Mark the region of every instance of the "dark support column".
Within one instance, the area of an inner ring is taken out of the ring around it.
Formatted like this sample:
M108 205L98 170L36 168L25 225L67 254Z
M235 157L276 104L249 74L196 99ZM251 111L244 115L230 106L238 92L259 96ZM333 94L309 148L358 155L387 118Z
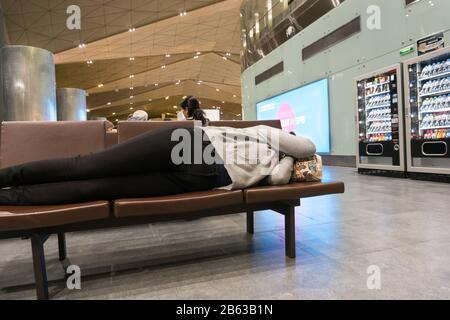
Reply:
M254 212L252 211L247 211L247 232L250 234L254 234Z
M65 260L67 256L66 245L66 240L65 233L59 233L58 236L58 242L59 256L59 260L61 261Z
M48 291L48 286L46 269L44 248L44 244L48 236L44 236L37 234L31 236L31 241L33 261L34 269L35 283L37 295L37 300L48 300L49 296Z
M286 209L285 216L285 244L286 256L290 258L295 258L296 256L295 241L295 207L291 206Z

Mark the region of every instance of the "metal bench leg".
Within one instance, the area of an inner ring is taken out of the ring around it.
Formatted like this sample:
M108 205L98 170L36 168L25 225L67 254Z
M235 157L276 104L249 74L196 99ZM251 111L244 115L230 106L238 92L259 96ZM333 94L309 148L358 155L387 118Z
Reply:
M46 268L45 259L44 244L48 237L41 235L37 234L31 236L31 242L33 261L34 269L35 283L37 295L37 300L48 300L49 296L48 291L48 285Z
M285 216L285 244L286 256L290 258L295 258L296 256L295 239L295 207L291 206L286 209Z
M252 211L247 211L247 232L250 234L254 234L254 212Z
M59 259L60 261L64 261L66 259L67 255L66 244L66 240L65 233L62 233L58 234L58 243L59 255Z

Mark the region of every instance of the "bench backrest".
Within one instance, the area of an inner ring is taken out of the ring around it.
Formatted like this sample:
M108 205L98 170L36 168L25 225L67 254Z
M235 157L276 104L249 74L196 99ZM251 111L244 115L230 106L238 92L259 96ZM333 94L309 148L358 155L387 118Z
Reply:
M63 122L3 122L1 126L0 149L0 167L3 168L28 162L53 158L74 156L102 150L119 142L123 142L140 134L163 127L170 127L185 128L194 126L193 121L161 121L139 122L118 122L118 133L107 132L113 125L107 121L91 121L79 122L65 121ZM280 120L271 120L269 121L219 121L211 122L211 126L221 126L241 128L250 127L258 125L265 125L277 128L281 128Z
M126 121L118 123L118 143L124 142L134 137L144 133L158 129L164 127L182 128L186 128L193 127L194 123L191 121L149 121L147 122Z
M117 144L118 144L118 132L116 131L114 132L106 132L105 145L106 148L113 146Z
M126 141L136 136L144 133L150 131L163 127L186 128L191 127L195 124L191 121L151 121L149 122L119 122L118 127L119 139L118 137L119 143ZM281 129L281 122L278 120L270 120L266 121L214 121L209 124L212 126L218 126L240 128L245 128L260 125L265 125Z
M64 122L3 122L1 126L0 159L0 168L16 165L27 162L47 159L52 158L73 156L81 154L86 154L103 150L106 146L106 130L112 126L108 121L92 121L78 122L66 121Z
M276 128L281 129L281 121L279 120L262 120L260 121L212 121L210 124L211 126L224 127L242 128L246 128L260 125L264 125Z

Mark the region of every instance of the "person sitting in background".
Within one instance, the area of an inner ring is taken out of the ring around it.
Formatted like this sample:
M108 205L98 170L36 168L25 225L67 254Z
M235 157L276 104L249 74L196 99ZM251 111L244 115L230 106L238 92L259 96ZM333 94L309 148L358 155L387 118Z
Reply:
M206 116L205 112L200 108L200 103L198 99L192 96L189 96L181 102L180 106L182 110L184 116L186 120L194 120L201 121L203 126L207 126L208 125L210 121Z
M129 115L128 120L129 121L148 121L148 115L146 111L140 110L138 110L133 113L134 114Z
M108 121L106 121L106 132L117 132L117 130L112 122Z

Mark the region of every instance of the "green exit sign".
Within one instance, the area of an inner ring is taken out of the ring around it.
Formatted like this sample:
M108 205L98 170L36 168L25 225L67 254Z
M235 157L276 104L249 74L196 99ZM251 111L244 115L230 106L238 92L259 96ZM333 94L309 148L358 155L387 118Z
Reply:
M403 55L401 56L409 54L415 51L414 46L410 46L406 47L400 50L400 55Z

